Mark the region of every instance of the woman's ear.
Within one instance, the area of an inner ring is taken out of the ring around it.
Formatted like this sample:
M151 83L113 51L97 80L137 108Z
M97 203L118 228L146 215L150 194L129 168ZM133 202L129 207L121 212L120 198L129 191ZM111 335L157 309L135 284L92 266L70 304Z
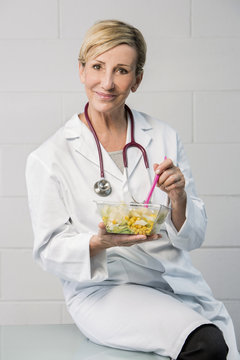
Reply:
M136 91L140 84L142 80L143 76L143 70L141 73L136 76L136 80L135 84L131 87L131 91L133 92L137 92Z
M85 80L85 66L81 63L79 61L79 76L82 83L84 84Z

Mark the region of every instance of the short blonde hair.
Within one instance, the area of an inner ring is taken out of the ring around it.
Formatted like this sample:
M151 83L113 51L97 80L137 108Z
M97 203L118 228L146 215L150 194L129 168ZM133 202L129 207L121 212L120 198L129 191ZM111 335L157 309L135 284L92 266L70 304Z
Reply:
M126 44L136 49L137 53L136 75L140 74L143 70L146 58L146 52L147 48L146 43L142 34L138 29L124 22L116 20L104 20L96 23L88 30L83 41L80 51L78 59L80 63L84 66L90 57L96 57L101 54L110 49L121 44Z

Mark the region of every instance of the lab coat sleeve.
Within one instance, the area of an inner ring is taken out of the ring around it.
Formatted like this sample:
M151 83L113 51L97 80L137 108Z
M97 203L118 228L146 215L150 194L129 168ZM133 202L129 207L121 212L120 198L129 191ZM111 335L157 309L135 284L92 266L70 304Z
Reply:
M185 179L185 189L187 196L186 219L179 232L178 233L171 220L171 215L169 212L166 222L166 226L170 240L174 247L184 250L189 251L200 247L204 241L207 223L207 218L204 204L202 200L197 196L196 192L193 178L188 161L187 160L183 146L180 140L177 135L177 165L180 169L184 175Z
M63 199L60 182L55 175L51 173L43 162L32 154L28 157L26 169L26 177L29 205L34 235L34 241L33 254L35 259L45 270L50 272L62 279L81 282L90 281L98 282L104 280L107 276L106 254L105 250L90 259L89 243L92 233L78 233L71 222Z

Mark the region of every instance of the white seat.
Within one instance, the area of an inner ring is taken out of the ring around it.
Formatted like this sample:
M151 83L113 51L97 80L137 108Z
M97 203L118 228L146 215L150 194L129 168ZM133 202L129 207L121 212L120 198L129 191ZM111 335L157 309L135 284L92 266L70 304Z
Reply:
M56 360L121 360L125 359L136 360L168 360L168 358L159 356L155 354L128 351L115 349L97 345L91 342L84 336L80 332L75 325L27 325L23 326L0 326L1 346L1 360Z

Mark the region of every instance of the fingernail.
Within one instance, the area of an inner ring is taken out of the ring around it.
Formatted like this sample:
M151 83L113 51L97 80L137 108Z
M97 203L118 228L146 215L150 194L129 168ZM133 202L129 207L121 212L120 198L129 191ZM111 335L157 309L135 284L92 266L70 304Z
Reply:
M161 171L159 170L161 169L158 169L154 172L159 175Z
M151 234L151 240L156 240L158 238L157 234L153 234L152 236Z

